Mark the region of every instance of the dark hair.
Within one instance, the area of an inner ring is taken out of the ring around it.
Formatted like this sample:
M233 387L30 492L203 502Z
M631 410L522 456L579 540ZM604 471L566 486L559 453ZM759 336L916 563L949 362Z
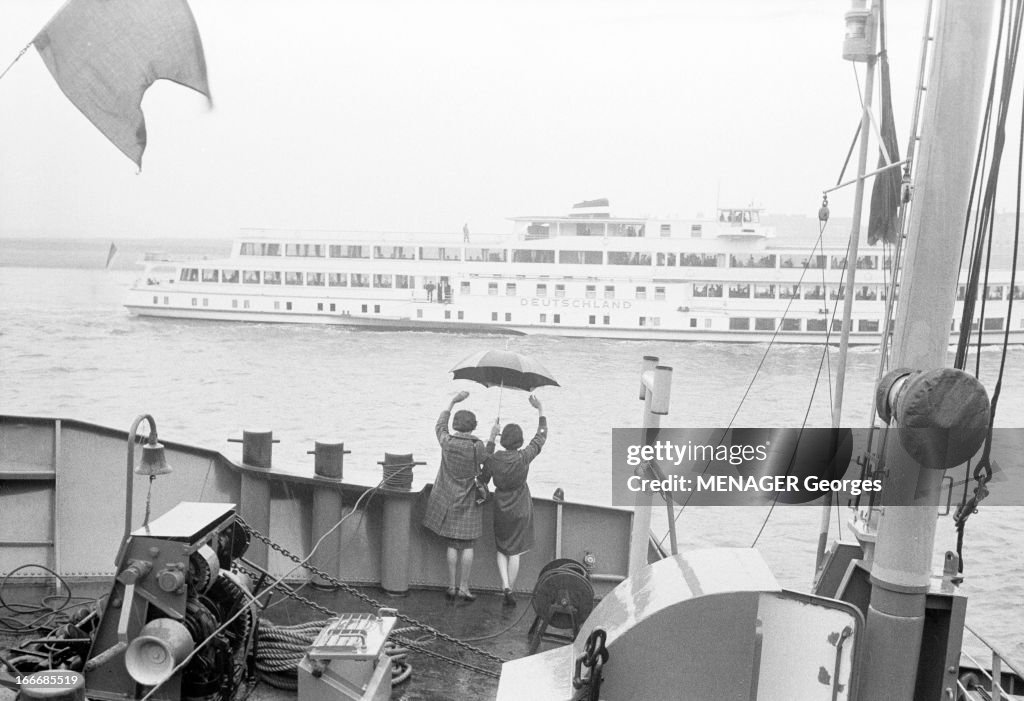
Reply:
M459 410L454 415L452 422L452 427L455 431L464 432L469 432L474 430L477 425L477 421L473 412L466 410Z
M518 450L523 444L523 435L521 427L517 424L511 423L505 426L501 434L500 441L501 446L507 450Z

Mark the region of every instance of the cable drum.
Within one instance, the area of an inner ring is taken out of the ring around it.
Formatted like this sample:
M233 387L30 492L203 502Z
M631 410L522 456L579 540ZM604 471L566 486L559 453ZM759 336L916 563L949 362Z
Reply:
M532 605L537 617L549 626L561 629L572 629L579 626L590 614L594 606L594 592L585 567L580 562L564 558L549 562L541 571L533 593Z

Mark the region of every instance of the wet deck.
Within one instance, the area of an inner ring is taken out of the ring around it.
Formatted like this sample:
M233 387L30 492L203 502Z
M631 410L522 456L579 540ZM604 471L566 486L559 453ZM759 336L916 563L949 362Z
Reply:
M534 612L528 595L520 595L515 608L505 607L500 593L479 591L475 602L448 601L443 590L415 590L403 597L394 597L375 587L360 587L361 591L384 606L392 608L505 660L526 656L529 648L528 630L534 619ZM392 700L427 701L456 699L493 699L497 693L498 679L433 657L418 651L410 651L406 660L413 666L411 679L393 688ZM430 651L496 673L501 672L498 664L484 657L418 630L408 630L408 624L400 620L395 628L407 628L401 634L404 638L419 642ZM278 624L288 625L324 618L322 613L293 600L276 596L262 616ZM337 613L372 611L369 605L344 592L324 591L308 586L301 589L302 595ZM259 683L249 696L250 701L291 701L297 694ZM7 601L36 602L49 591L41 587L18 588L12 598L10 588L4 593ZM0 650L16 644L16 639L0 635ZM0 701L13 701L14 693L0 687ZM89 596L105 594L107 587L90 587ZM541 642L541 651L562 643L556 641ZM75 587L75 595L86 593Z

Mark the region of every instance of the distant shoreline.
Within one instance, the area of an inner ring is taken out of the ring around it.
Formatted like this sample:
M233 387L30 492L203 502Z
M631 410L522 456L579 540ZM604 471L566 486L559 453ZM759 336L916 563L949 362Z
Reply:
M92 269L104 269L111 244L116 246L116 253L109 267L113 270L141 270L145 253L160 252L172 255L194 255L215 258L228 257L231 249L231 241L227 239L109 239L0 237L0 267L14 267Z

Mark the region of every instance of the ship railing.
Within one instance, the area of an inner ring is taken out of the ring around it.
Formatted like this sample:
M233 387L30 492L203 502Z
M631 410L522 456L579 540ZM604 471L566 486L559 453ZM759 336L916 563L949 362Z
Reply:
M1017 695L1024 691L1024 665L1011 659L995 645L965 623L965 629L983 646L990 656L990 662L988 666L965 649L961 651L961 656L969 661L972 669L961 674L957 684L959 692L957 698L970 699L991 699L995 700L1021 698ZM961 660L961 668L966 667ZM977 695L980 690L985 695Z
M184 262L208 260L210 256L204 255L168 254L161 252L144 252L142 262L146 263L151 262Z

